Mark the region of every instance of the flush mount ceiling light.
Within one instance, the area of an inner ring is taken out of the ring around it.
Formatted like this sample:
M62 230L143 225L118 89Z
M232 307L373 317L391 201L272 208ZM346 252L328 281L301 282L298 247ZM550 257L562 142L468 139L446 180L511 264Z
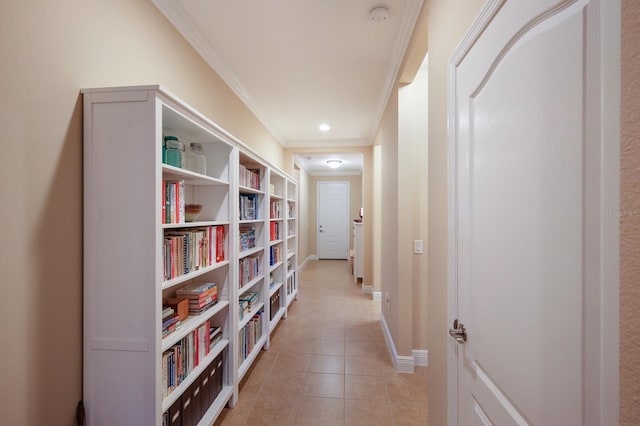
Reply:
M325 132L329 131L331 127L326 123L321 123L318 128L320 131Z
M388 9L383 6L379 6L381 7L376 7L371 10L369 15L369 19L372 21L377 22L381 22L386 21L389 17Z
M326 162L329 167L334 169L340 167L340 166L342 163L342 161L341 160L333 159L331 160L327 160Z

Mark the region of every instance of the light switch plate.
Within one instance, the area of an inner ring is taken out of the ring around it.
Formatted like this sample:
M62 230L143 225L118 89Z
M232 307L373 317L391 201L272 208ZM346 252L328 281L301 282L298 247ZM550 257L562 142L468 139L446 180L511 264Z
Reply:
M414 254L423 254L423 240L414 240Z

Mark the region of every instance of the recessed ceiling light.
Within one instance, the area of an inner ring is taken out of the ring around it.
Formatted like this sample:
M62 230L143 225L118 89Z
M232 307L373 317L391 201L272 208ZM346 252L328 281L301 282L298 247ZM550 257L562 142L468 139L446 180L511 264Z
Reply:
M342 163L342 161L341 160L333 159L331 160L327 160L326 162L329 167L334 169L340 167L340 166Z
M329 131L331 127L326 123L321 123L318 128L319 128L320 131L325 132Z

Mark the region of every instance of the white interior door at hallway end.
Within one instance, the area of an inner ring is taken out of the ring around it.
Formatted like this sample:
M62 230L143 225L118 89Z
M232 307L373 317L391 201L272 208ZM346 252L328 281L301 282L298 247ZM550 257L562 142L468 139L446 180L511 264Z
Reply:
M321 259L347 259L349 247L349 182L318 182L317 193L317 223L318 227L317 232L317 241L318 257Z
M618 204L619 137L616 130L617 59L615 3L596 0L490 0L450 63L450 137L449 318L452 337L449 341L449 384L458 393L449 395L451 425L616 425L617 365L617 223L600 212L615 209Z

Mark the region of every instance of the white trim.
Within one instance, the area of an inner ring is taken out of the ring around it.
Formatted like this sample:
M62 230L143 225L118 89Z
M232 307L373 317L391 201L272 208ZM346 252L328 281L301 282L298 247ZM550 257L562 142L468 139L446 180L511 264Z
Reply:
M402 356L398 355L394 342L388 327L382 311L380 315L380 320L383 331L389 352L393 362L395 370L400 373L414 373L414 358L411 356Z
M396 82L402 61L411 37L413 33L421 8L423 5L423 0L408 0L405 11L402 17L402 21L400 25L399 35L396 39L390 63L390 66L383 85L384 89L383 94L377 106L377 110L369 134L370 145L373 145L375 137L378 131L383 115Z
M417 366L428 366L428 350L423 350L415 349L413 350L412 351L412 355L414 360L414 364Z
M309 255L304 261L303 263L298 265L298 271L302 271L307 266L310 261L318 260L318 257L315 255Z
M308 171L309 175L312 176L358 176L362 175L362 171L360 170L349 170L351 171L346 170L342 170L342 171L338 169L339 170L331 171Z
M382 297L381 296L381 291L374 291L373 294L373 301L376 302L381 302Z
M152 2L162 13L205 61L220 77L240 99L280 144L284 146L285 141L283 136L273 124L269 122L260 112L244 87L224 63L205 38L182 7L176 2L169 0L152 0Z
M369 146L371 145L368 140L362 139L309 139L307 140L288 140L285 145L286 148L316 148L320 146L324 148L346 147L361 146Z
M603 124L601 135L603 142L601 156L602 163L601 202L603 206L620 206L620 103L621 99L620 64L621 29L621 9L620 0L614 0L600 3L599 17L601 66L601 98L600 107L602 112ZM619 423L619 356L620 338L619 333L620 281L620 222L618 217L609 217L601 222L601 275L599 291L601 299L600 348L600 399L602 406L599 420L601 425Z

